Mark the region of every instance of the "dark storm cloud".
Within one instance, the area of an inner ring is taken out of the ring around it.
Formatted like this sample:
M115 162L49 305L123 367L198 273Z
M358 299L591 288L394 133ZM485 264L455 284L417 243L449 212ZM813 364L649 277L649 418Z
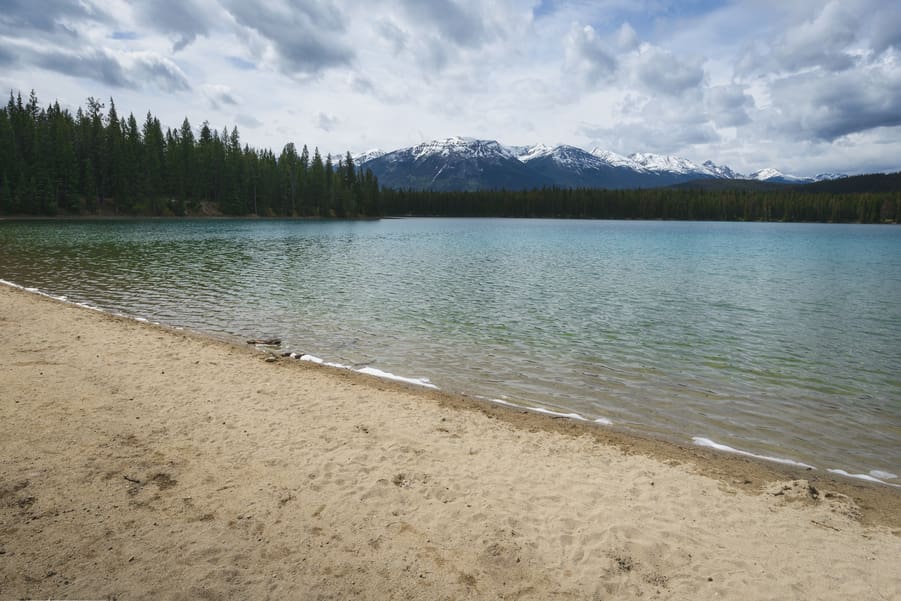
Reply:
M459 46L472 47L478 47L487 39L488 33L480 15L470 10L465 10L452 0L403 0L403 5L407 13L413 20L427 29L436 31L441 38Z
M0 31L14 37L24 36L31 32L41 32L45 34L64 34L69 37L76 37L76 33L66 22L87 20L101 22L106 22L110 19L105 12L88 1L76 2L69 0L0 0Z
M138 14L144 22L155 30L168 36L173 40L173 51L180 51L190 44L199 36L208 35L210 31L209 12L201 9L194 0L143 0L136 5Z
M771 126L783 134L796 138L821 140L830 142L847 135L883 127L901 126L901 71L887 67L857 72L846 72L839 76L827 77L813 73L784 79L774 82L771 89L774 105L779 108Z
M344 17L337 8L330 4L313 0L295 0L281 4L267 3L263 5L255 6L241 0L232 0L227 3L229 11L239 25L254 31L271 44L278 55L281 70L289 75L316 75L329 68L349 65L354 57L354 51L341 39L344 31Z

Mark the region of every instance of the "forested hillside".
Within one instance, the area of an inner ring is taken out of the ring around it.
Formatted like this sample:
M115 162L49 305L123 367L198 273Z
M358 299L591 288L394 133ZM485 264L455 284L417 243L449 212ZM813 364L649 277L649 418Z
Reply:
M111 98L108 107L92 97L73 115L55 103L42 109L33 91L27 101L12 93L5 108L0 109L0 214L117 214L164 215L207 214L346 217L379 215L379 185L372 172L357 169L349 153L336 163L305 146L299 151L289 142L277 157L271 150L258 150L241 143L237 127L219 132L204 121L197 135L186 117L179 129L164 128L149 111L140 126L133 114L121 118Z

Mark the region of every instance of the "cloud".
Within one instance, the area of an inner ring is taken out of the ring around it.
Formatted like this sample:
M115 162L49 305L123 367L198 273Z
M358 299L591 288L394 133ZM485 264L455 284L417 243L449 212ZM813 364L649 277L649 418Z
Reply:
M27 56L29 62L41 68L69 76L92 79L113 87L124 88L134 87L134 83L127 75L121 64L114 57L102 50L93 50L83 54L77 54L55 50L46 51L24 51L23 54Z
M845 50L855 39L859 26L859 20L853 12L846 9L845 4L834 1L827 4L816 18L805 22L787 32L776 48L775 55L780 68L791 71L811 67L818 67L831 71L839 71L851 67L855 61Z
M407 47L408 35L392 21L385 19L379 19L375 25L375 30L384 41L388 42L396 56Z
M589 25L581 26L574 25L567 36L565 41L566 61L570 68L580 73L589 86L595 86L602 82L607 81L613 76L617 68L617 59L608 51L593 27Z
M617 124L611 127L601 127L590 124L582 124L581 133L594 141L595 145L610 149L622 154L627 154L638 151L652 151L658 153L680 153L695 145L716 143L720 139L715 130L708 124L691 122L687 123L668 121L645 120Z
M320 112L317 116L315 122L317 128L327 132L331 131L339 124L339 120L336 116L327 114Z
M350 81L351 89L355 92L368 95L375 94L376 90L375 86L370 78L358 75L352 75Z
M743 56L739 63L739 71L745 75L766 75L774 73L791 73L817 68L832 72L844 71L858 64L860 47L868 42L861 37L863 19L862 11L851 2L846 1L840 2L834 0L825 5L811 18L806 14L804 20L789 22L776 34L760 40L755 48Z
M109 37L115 40L125 41L129 41L138 40L139 36L137 32L131 31L114 31Z
M820 72L813 72L781 79L772 84L771 91L774 107L771 112L770 128L781 135L801 139L811 139L831 142L848 135L882 127L892 127L901 125L901 70L891 65L873 67L863 70L827 75Z
M106 12L87 0L76 2L69 0L43 0L39 2L32 0L3 0L0 4L0 31L13 37L28 37L28 32L41 32L47 34L63 34L68 37L73 38L77 36L76 29L72 28L72 23L83 21L108 22L110 18Z
M250 115L241 113L235 116L235 121L243 127L254 129L261 127L264 124L256 118Z
M203 86L202 91L207 98L211 108L218 111L223 105L235 106L239 104L238 100L229 86L218 84L209 84Z
M750 95L746 94L744 86L736 84L708 87L705 92L705 103L711 119L717 127L732 127L748 124L751 120L747 110L755 108L754 99Z
M141 52L131 54L133 62L130 75L137 81L146 83L151 82L159 89L166 92L189 91L191 86L182 70L171 60L151 52Z
M640 85L652 92L673 95L679 95L691 89L696 88L703 82L704 72L699 61L681 60L670 52L648 44L643 44L638 53L632 56L629 62L629 66Z
M481 15L475 10L462 8L458 3L451 0L430 0L425 2L421 0L402 0L402 4L409 16L421 26L436 32L441 39L469 48L480 46L488 37L488 33Z
M19 55L24 63L67 76L92 80L114 88L159 90L167 92L188 91L191 87L185 75L174 62L153 52L136 52L116 55L104 49L96 49L83 53L75 53L56 49L42 50L25 48L20 50Z
M238 25L258 35L266 46L277 56L280 69L286 74L292 76L317 76L327 69L350 65L355 55L354 51L343 39L345 17L336 6L313 0L296 0L289 2L269 2L259 5L249 3L242 0L228 0L227 8Z
M871 33L870 43L873 51L878 55L890 49L901 49L901 10L877 12L878 16L875 20Z
M227 56L226 59L232 66L238 69L246 71L250 71L256 69L256 65L252 62L237 56Z
M653 97L627 95L615 112L620 113L610 125L587 123L580 124L580 133L588 138L593 146L601 146L623 154L635 152L645 152L683 154L694 146L714 144L721 140L702 104L687 106L681 99L664 95Z
M616 41L620 48L627 50L632 50L638 47L639 43L638 35L632 26L628 22L624 22L620 27L616 35Z
M17 55L8 48L0 46L0 65L10 65L17 61Z
M197 36L207 36L210 31L209 18L215 13L201 8L192 0L142 0L137 6L137 11L142 21L146 23L157 31L165 34L173 40L173 50L177 52L183 49L196 40Z

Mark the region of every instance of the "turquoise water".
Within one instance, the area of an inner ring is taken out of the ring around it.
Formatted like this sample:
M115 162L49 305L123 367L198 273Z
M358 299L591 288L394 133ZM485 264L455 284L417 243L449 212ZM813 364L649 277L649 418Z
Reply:
M285 348L356 368L369 367L405 377L426 379L442 389L562 412L687 442L697 437L760 455L790 459L817 467L873 475L897 484L901 466L901 227L852 225L441 219L405 219L364 222L170 220L74 222L0 222L0 275L2 279L112 311L232 338L280 336Z

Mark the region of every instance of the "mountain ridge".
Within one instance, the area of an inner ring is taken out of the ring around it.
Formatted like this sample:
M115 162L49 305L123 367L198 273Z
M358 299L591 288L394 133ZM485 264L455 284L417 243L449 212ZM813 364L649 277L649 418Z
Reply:
M526 146L508 146L492 140L453 136L387 152L377 149L358 154L353 157L357 164L372 170L382 184L389 187L443 191L468 191L488 189L527 189L546 186L621 189L663 187L704 179L751 180L776 184L800 184L842 178L844 174L826 173L809 178L790 175L773 168L762 169L747 175L709 160L699 164L683 157L639 152L625 156L598 147L590 151L572 145L560 144L553 146L538 144Z

